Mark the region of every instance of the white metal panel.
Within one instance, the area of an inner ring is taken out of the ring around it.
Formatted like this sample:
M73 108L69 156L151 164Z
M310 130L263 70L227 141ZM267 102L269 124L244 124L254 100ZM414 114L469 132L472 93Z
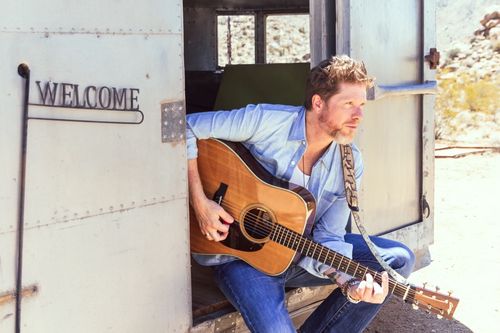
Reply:
M6 233L0 233L0 296L15 292L16 281L15 280L15 270L16 266L15 262L16 244L14 232L8 232ZM12 301L4 303L0 302L0 332L6 332L7 333L14 332L15 322L15 301ZM0 218L0 223L7 222Z
M0 295L15 292L16 282L16 233L17 227L18 205L19 174L21 139L20 133L22 113L22 89L23 83L17 72L17 67L20 62L19 58L11 56L12 52L17 52L16 47L5 34L0 33L0 53L2 57L0 64L0 111ZM0 305L0 332L14 333L15 319L15 302L11 301ZM4 13L2 9L0 15L3 21Z
M20 32L45 32L78 33L110 33L114 34L127 33L147 34L162 33L182 33L182 2L177 0L148 0L139 2L132 0L88 0L84 2L77 0L52 0L48 1L16 0L16 1L2 1L2 20L0 27L3 31Z
M47 40L34 37L24 45L21 40L17 42L24 51L24 59L29 59L32 81L48 78L56 82L73 82L82 85L104 85L124 87L130 86L140 89L139 104L145 115L144 124L137 125L70 123L36 120L29 120L27 176L27 196L26 227L95 214L104 211L124 209L144 202L159 201L172 194L186 195L185 174L173 170L185 159L184 145L161 144L160 120L161 116L160 101L183 99L183 88L179 81L183 76L178 46L181 42L181 36L145 38L141 36L114 37L108 36L100 38L85 35L73 36L56 35ZM32 82L30 100L37 103L39 92L34 82ZM50 58L37 56L41 48L58 52L50 52ZM30 107L30 115L39 115L41 107ZM54 205L48 205L36 198L50 198ZM81 50L72 47L73 43L80 46ZM65 114L72 115L72 110L65 110ZM68 43L67 38L71 38L72 43ZM174 161L168 156L176 156ZM54 185L47 186L47 181Z
M385 236L402 241L417 253L417 268L429 262L428 245L433 242L434 176L434 97L430 95L392 97L369 103L366 108L364 123L357 141L364 153L365 171L361 192L362 218L368 226L369 233L383 233L397 228ZM435 70L430 70L428 64L422 61L436 42L435 0L371 1L336 0L336 28L337 54L349 54L364 61L370 74L375 76L379 85L395 85L417 83L427 80L435 80ZM421 211L420 195L425 198L428 208ZM424 222L405 226L413 222Z
M190 312L190 281L184 271L190 255L186 250L188 235L186 230L180 231L174 226L184 224L187 218L185 197L121 212L109 213L86 219L29 230L25 232L24 281L29 282L37 281L40 287L39 295L23 302L22 322L24 332L121 332L184 332L188 330L191 319Z
M363 220L368 224L371 233L379 233L398 228L421 220L420 207L422 174L421 165L421 124L422 114L420 101L421 97L417 95L391 97L368 103L357 141L363 153L365 171L360 196ZM378 84L389 85L412 83L419 83L421 79L420 74L422 64L421 49L421 5L419 0L357 1L350 1L350 36L349 47L351 56L364 61L371 75L375 76Z
M434 182L435 176L434 172L435 152L435 119L434 115L435 95L424 95L422 102L423 115L422 118L422 134L421 138L422 142L422 193L429 207L428 211L423 210L423 223L421 225L423 237L419 241L419 249L423 248L423 243L431 245L434 241ZM436 35L436 0L425 0L423 3L423 42L422 40L423 47L421 56L425 57L432 48L436 47L437 38ZM430 68L428 63L423 63L423 80L436 80L436 70ZM430 263L430 257L425 255L425 260L420 264L424 265Z
M184 81L181 1L173 1L157 1L133 6L131 1L95 2L53 1L48 5L33 1L12 2L2 8L2 17L8 17L1 29L0 54L7 55L0 65L1 72L6 73L0 80L2 123L2 156L7 162L2 168L0 202L2 210L0 224L1 250L14 257L12 237L4 243L5 235L14 235L17 201L21 106L23 81L16 73L18 63L27 61L31 69L31 103L40 103L36 81L70 82L83 87L89 85L140 89L138 102L145 117L141 125L101 124L29 120L26 193L23 285L38 283L40 290L39 294L23 302L22 317L23 332L91 332L186 331L191 324L190 265L189 258L185 143L183 139L170 143L162 143L161 102L184 100ZM30 106L30 116L54 109ZM65 14L57 24L61 29L54 31L54 11ZM0 275L3 263L12 266L14 259L0 257ZM5 326L0 320L0 331L12 331L12 319ZM63 33L73 26L82 28L82 33ZM57 110L72 118L74 109ZM13 283L10 276L0 286L7 288ZM17 12L23 12L22 20L11 17ZM102 33L101 27L109 27L109 33ZM14 276L13 268L8 267L7 274ZM122 28L125 33L112 33ZM10 28L22 24L17 31ZM94 25L100 32L91 32ZM160 29L150 34L148 29Z

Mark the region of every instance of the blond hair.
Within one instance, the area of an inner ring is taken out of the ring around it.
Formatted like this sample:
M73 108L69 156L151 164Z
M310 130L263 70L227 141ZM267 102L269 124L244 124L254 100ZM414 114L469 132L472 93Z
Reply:
M367 88L373 86L374 78L368 76L364 63L353 59L346 55L340 55L338 56L333 56L329 59L324 60L310 71L306 84L306 88L305 95L306 95L305 108L309 110L312 105L312 96L317 94L325 101L338 92L340 83L344 82L346 83L365 84Z

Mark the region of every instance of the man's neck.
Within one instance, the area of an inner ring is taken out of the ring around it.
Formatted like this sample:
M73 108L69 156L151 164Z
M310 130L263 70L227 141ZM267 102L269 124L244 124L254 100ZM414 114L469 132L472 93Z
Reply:
M333 138L323 131L320 126L318 120L311 111L306 111L305 124L306 133L306 137L308 145L308 151L315 152L324 152L330 145L334 141Z
M316 162L324 153L328 148L333 141L331 137L322 132L318 122L316 118L310 111L306 111L306 120L305 127L307 143L307 148L303 157L300 162L299 168L306 174L310 175L312 170L313 166Z

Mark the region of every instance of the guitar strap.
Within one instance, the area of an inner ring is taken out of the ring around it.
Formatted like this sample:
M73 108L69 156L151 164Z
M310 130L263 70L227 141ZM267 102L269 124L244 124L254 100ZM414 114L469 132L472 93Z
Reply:
M374 256L382 267L392 278L401 283L407 284L406 279L389 266L381 257L374 245L371 241L364 227L361 222L359 215L359 210L357 193L354 169L354 160L352 152L352 147L349 145L339 145L341 154L342 165L346 198L349 207L351 211L351 215L355 222L357 227L361 234L365 242Z

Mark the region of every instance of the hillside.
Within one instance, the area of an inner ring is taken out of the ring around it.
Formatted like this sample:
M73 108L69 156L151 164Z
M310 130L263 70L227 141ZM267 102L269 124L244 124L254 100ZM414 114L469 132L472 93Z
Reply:
M475 1L459 10L460 1L453 2L441 0L437 14L438 20L437 31L439 48L442 53L441 65L437 72L438 90L436 101L436 138L445 140L496 145L500 144L500 10L489 11L494 6L485 6L479 9L479 4L488 1ZM446 20L451 20L461 19L462 24L456 21L454 25L444 25ZM469 31L463 39L459 37L465 30ZM478 14L480 18L475 21L469 21ZM446 2L450 7L443 7ZM468 13L467 18L462 17Z

